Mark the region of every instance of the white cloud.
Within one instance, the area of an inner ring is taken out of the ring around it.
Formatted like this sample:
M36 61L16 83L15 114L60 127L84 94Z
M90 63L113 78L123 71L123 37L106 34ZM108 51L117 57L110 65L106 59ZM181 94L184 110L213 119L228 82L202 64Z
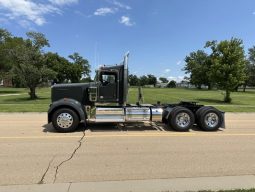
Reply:
M106 16L112 14L116 14L114 13L120 12L125 9L127 11L131 9L133 9L128 5L124 4L116 0L107 0L108 3L112 5L109 7L102 7L97 9L93 14L93 15L98 16ZM132 26L136 23L130 21L132 20L127 16L122 16L119 21L119 23L123 24L127 26Z
M49 14L61 14L62 12L58 6L62 6L78 2L78 0L49 0L45 3L41 3L35 0L0 0L0 10L5 12L1 14L9 21L14 20L20 25L23 27L30 27L31 24L35 24L39 26L41 26L47 23L45 16Z
M113 2L112 0L112 4L114 4L114 5L119 7L120 8L126 9L129 10L131 9L131 7L122 3L121 3L118 1L114 0Z
M182 61L180 60L175 64L180 65L181 65Z
M101 8L97 9L94 13L94 15L99 16L104 16L110 14L112 14L116 12L116 8L102 7L104 8Z
M53 4L61 6L65 5L74 4L72 3L77 3L80 1L78 0L49 0L49 2L51 2Z
M166 69L165 68L164 73L168 73L172 70L170 69Z
M46 14L55 13L60 13L59 9L49 4L46 4L36 3L32 1L22 0L0 0L0 9L5 10L6 12L5 16L9 19L14 20L12 19L24 20L32 22L40 26L46 23L46 21L44 17Z
M22 20L18 21L19 25L23 27L24 28L30 28L31 27L30 22L29 22L26 20Z
M127 26L132 26L136 23L130 21L132 20L130 18L126 16L122 16L119 22L122 24L126 25Z

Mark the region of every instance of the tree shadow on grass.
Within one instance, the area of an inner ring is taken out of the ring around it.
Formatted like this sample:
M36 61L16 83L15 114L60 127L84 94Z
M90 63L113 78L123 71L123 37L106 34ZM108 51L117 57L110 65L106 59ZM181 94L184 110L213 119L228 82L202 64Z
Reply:
M22 91L14 90L1 90L0 88L0 94L11 94L22 93Z
M35 101L42 101L47 100L50 98L43 97L39 97L36 99L30 99L30 97L28 96L24 97L17 97L13 98L5 99L5 101L10 102L20 102Z
M195 99L199 102L213 103L213 104L217 103L215 104L228 104L224 102L224 101L216 99L210 99L200 98Z
M196 88L176 88L182 90L195 91L193 92L202 91L204 92L217 91L213 89L211 90L209 90L204 88L200 89Z

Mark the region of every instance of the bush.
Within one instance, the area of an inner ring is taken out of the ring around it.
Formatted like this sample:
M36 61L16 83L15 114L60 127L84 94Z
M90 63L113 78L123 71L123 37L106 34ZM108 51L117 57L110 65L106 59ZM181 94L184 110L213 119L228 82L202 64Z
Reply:
M167 85L168 88L176 88L176 83L173 79L172 81L170 81Z

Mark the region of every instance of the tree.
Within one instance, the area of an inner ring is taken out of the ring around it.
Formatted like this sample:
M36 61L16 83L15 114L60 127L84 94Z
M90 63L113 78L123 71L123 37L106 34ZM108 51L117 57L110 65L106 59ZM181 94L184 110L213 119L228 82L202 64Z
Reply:
M5 29L0 28L0 44L3 44L6 40L7 39L11 37L12 36L10 32Z
M6 71L8 71L10 67L9 67L8 63L9 64L7 60L8 58L7 56L6 41L11 38L11 35L7 30L3 29L0 28L0 73Z
M79 53L76 52L71 55L69 55L69 57L73 62L74 65L78 65L74 67L77 68L74 70L77 70L77 74L80 68L81 70L81 74L83 77L87 77L89 76L91 71L90 69L90 65L87 59L84 59L81 55L80 57ZM75 78L78 79L78 77Z
M167 84L168 89L169 88L176 88L176 81L172 80Z
M243 86L243 91L245 91L247 85L248 86L255 86L255 46L254 46L248 50L248 59L246 63L246 71L247 79L246 77L245 82Z
M19 63L18 62L12 55L13 51L18 47L24 44L24 40L22 38L18 37L7 36L5 39L0 45L0 77L6 80L12 81L12 85L15 87L25 87L24 81L23 78L20 77L19 73L14 73L15 71L15 64Z
M42 48L47 46L48 47L50 46L49 41L46 39L44 34L37 32L29 31L31 32L27 32L26 34L28 38L29 41L35 50L40 51L41 51Z
M45 64L45 57L42 51L42 47L49 46L48 40L45 38L43 34L35 32L29 32L28 34L27 32L28 39L24 40L22 44L12 49L11 53L16 62L15 65L14 69L14 73L24 80L25 84L29 89L30 90L29 94L31 99L35 99L37 98L36 91L36 87L40 84L44 82L48 82L49 79L53 79L56 73L52 70L47 68Z
M148 85L148 77L144 75L140 77L140 84L141 86Z
M54 79L54 83L62 83L69 80L69 77L72 72L71 67L72 67L72 63L70 62L65 58L60 56L56 53L49 52L45 54L45 63L48 68L51 69L56 72L56 78Z
M93 81L90 76L88 76L90 77L82 78L80 82L82 83L86 83L93 82Z
M128 76L130 86L139 86L140 85L140 81L138 77L135 75L131 75L133 74L129 75L129 78Z
M149 85L153 85L155 87L157 83L157 78L153 75L149 74L148 76L147 74L148 83Z
M69 57L73 62L68 61L66 58L60 56L56 53L49 52L45 54L47 67L55 71L56 73L56 78L53 82L62 83L69 80L73 83L81 82L81 78L85 79L89 79L91 77L89 76L90 70L90 66L87 60L82 58L78 53L74 53L74 54L69 56Z
M254 66L248 58L246 61L245 68L245 72L246 76L244 80L244 83L237 86L235 91L238 91L239 86L243 85L241 86L243 86L243 92L247 91L246 90L246 87L249 86L254 86L255 84L254 79L255 81L255 68Z
M163 83L168 83L168 79L164 77L160 77L159 80Z
M198 88L201 89L202 84L203 85L207 85L209 90L210 88L211 90L211 83L209 75L211 65L212 65L210 57L203 51L201 50L199 50L195 52L191 52L190 55L185 58L186 65L185 65L184 69L186 74L189 73L190 73L190 83L194 85Z
M82 66L75 64L72 63L71 67L69 69L70 72L67 76L67 78L71 80L72 83L79 83L82 77L82 73L83 71Z
M246 62L244 52L243 43L241 39L232 38L231 40L227 40L219 42L215 41L207 41L205 48L211 48L212 52L211 54L212 64L209 77L221 88L225 90L225 94L224 101L230 103L231 101L230 93L234 90L236 86L243 83L246 77L245 70L245 66Z

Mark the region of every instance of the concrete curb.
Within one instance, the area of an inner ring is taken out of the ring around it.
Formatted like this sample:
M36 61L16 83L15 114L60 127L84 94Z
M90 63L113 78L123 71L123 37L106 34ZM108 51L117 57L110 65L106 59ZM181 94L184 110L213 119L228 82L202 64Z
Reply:
M220 190L243 189L248 189L255 188L255 175L245 175L243 176L235 176L213 177L184 178L164 179L142 180L116 181L92 182L70 183L66 183L27 185L0 186L0 192L36 192L51 191L58 192L62 191L77 192L116 192L146 192L179 191L188 191L211 190L215 191Z

